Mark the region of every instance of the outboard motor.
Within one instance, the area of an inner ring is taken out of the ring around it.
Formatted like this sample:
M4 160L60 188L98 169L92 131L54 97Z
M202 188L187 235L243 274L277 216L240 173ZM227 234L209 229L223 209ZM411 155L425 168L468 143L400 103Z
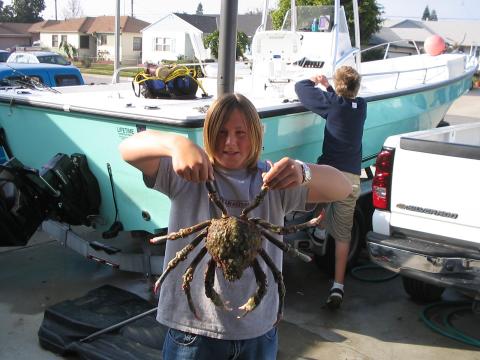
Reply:
M90 215L98 215L100 203L100 192L97 180L89 168L85 155L79 154L68 155L58 153L40 171L25 166L14 157L0 167L0 246L24 246L44 219L51 219L75 225L90 225Z

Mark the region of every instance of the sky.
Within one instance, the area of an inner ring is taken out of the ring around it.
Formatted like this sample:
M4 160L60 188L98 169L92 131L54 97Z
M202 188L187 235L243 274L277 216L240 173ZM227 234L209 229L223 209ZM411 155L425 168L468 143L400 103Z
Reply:
M385 12L383 16L387 18L407 18L420 19L426 6L429 6L430 11L434 9L439 19L476 19L480 21L479 0L377 0L377 3L383 6ZM133 1L133 12L134 16L145 21L153 22L172 12L180 12L195 13L200 1L202 5L204 14L220 13L221 0L125 0L120 0L120 15L131 15L131 5ZM115 15L116 0L79 0L84 16ZM45 19L55 19L55 1L57 5L57 18L60 20L64 19L64 9L71 0L45 0L46 9L40 15ZM238 13L244 13L263 8L263 0L238 0ZM4 0L5 5L11 4L12 0ZM270 0L270 4L276 5L277 0Z

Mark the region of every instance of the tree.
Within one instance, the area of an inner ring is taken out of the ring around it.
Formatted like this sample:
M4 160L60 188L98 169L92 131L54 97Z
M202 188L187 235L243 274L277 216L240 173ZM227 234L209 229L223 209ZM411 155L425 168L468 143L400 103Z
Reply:
M203 15L203 6L201 2L200 2L197 7L196 14L199 15Z
M205 47L210 49L213 57L218 58L219 42L219 31L217 30L205 37L204 42ZM243 32L237 32L236 58L238 59L242 58L245 51L248 45L248 36Z
M44 0L13 0L13 7L15 15L15 22L32 23L44 20L39 14L45 9L45 5Z
M381 16L383 9L381 5L377 4L377 0L359 1L359 9L360 31L361 43L366 44L372 35L380 30L380 26L383 20ZM273 25L274 29L279 29L282 25L286 13L290 8L291 0L279 0L277 9L271 13ZM353 5L352 0L344 0L340 2L345 8L350 36L353 43L354 35L354 24ZM309 6L318 5L333 5L335 0L297 0L297 5L305 5Z
M15 14L12 6L8 5L7 6L3 6L3 1L0 1L0 22L15 22Z
M424 21L429 20L431 15L430 16L430 11L428 5L427 5L424 10L423 12L422 19Z
M65 54L68 59L72 61L78 55L78 51L77 48L65 41L62 41L59 47L61 51Z
M437 13L436 13L435 9L432 9L431 13L430 14L430 20L433 21L438 21Z
M67 4L66 5L63 10L63 15L65 19L69 19L81 17L83 14L83 10L80 3L80 0L68 0Z

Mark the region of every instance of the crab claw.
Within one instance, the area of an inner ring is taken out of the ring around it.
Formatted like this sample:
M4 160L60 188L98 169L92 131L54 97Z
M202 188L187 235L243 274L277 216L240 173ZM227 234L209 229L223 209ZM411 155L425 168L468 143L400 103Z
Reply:
M155 295L157 295L161 284L161 277L159 277L155 283L153 289Z
M243 317L255 309L257 305L255 301L255 297L253 296L249 298L246 303L238 308L240 310L245 311L240 315L238 315L237 318L239 319Z
M168 236L166 235L161 236L155 237L149 240L150 243L152 244L156 244L166 242L168 240Z
M273 326L274 327L278 325L279 323L283 318L283 314L278 314L277 317L277 319Z

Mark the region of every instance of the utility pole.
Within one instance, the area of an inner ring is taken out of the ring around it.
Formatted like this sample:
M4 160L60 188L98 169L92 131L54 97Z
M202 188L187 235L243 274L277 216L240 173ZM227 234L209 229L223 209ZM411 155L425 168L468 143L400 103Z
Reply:
M114 68L115 78L113 79L115 83L119 83L119 73L118 71L120 63L120 0L116 0L115 19L115 43Z
M221 5L220 19L218 63L217 88L217 95L218 97L224 94L234 92L235 72L236 44L238 4L238 0L222 0Z
M57 0L55 0L55 20L59 20L57 18Z
M134 17L133 8L133 0L131 0L131 17L133 18Z

